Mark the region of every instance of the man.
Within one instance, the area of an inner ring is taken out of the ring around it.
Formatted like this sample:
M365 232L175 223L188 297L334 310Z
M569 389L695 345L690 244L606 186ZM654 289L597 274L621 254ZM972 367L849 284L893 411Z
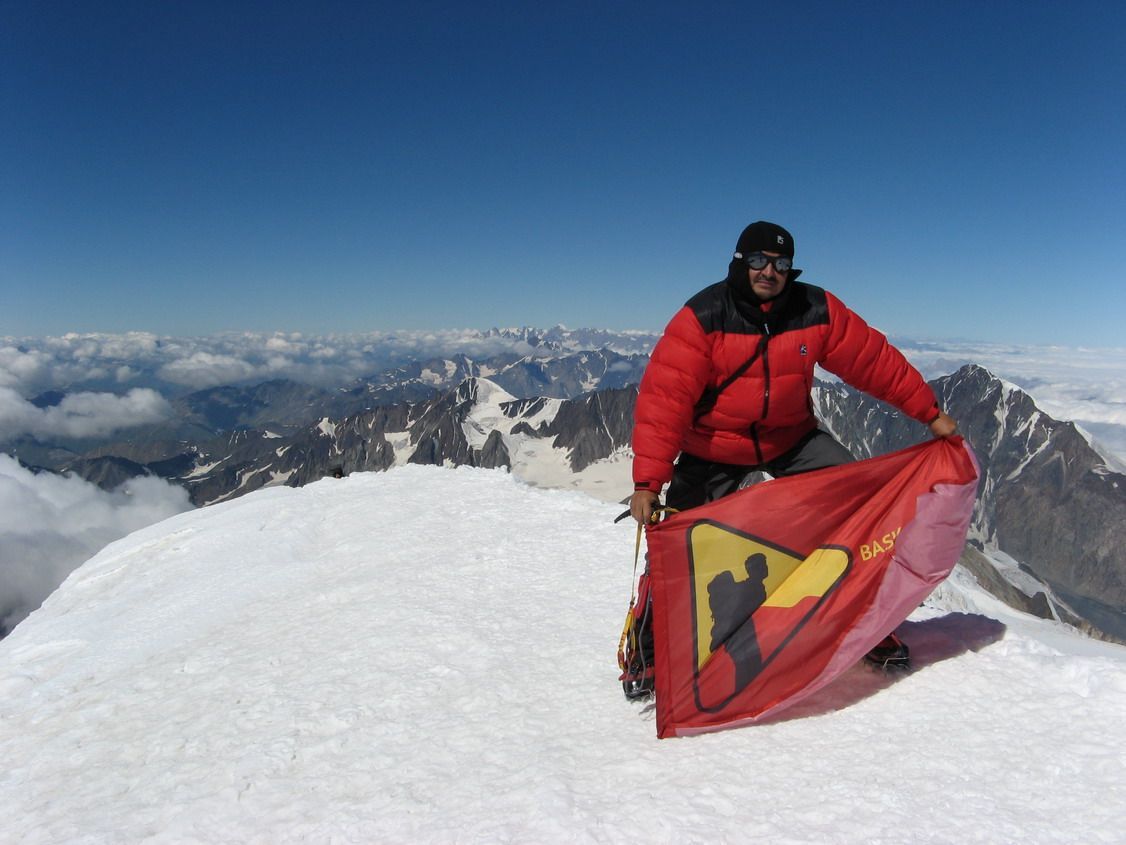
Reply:
M790 232L775 224L758 220L741 233L726 279L699 292L674 316L655 347L641 383L635 412L633 477L635 490L630 500L631 516L643 525L651 521L663 486L668 483L666 505L683 511L735 492L752 473L762 470L777 478L852 461L852 455L816 422L810 397L815 363L929 427L935 437L954 435L957 423L939 408L934 392L900 352L832 294L820 288L796 281L801 271L793 267L794 242ZM877 646L870 658L879 662L907 662L907 649L894 635Z

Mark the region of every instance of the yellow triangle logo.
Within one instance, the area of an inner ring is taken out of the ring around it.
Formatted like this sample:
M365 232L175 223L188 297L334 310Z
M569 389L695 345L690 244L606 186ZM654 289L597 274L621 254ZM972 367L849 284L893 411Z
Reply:
M700 522L689 528L690 569L693 587L697 648L697 671L703 666L731 631L741 625L760 607L790 608L805 598L824 596L838 581L849 565L849 554L840 548L818 548L806 558L793 551L715 523Z

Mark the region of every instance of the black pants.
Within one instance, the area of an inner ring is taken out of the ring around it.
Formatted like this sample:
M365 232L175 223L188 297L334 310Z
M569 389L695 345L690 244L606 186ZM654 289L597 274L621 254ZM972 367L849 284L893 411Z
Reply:
M755 472L765 472L774 477L783 477L851 462L855 459L834 437L820 429L815 429L805 436L792 448L770 462L755 466L746 466L707 461L683 452L675 465L673 475L666 497L666 506L683 510L717 500L736 491Z

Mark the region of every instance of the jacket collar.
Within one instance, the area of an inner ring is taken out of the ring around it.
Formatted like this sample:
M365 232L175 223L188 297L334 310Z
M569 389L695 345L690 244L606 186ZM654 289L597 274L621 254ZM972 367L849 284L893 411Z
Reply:
M795 274L791 273L781 293L771 301L770 309L766 312L761 307L763 303L754 293L748 281L745 264L741 261L732 260L726 283L736 309L740 315L753 324L760 327L773 327L787 310L793 290Z

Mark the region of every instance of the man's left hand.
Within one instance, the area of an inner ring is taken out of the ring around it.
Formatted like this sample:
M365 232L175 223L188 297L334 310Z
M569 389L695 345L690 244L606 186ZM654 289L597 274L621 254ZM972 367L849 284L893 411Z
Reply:
M944 412L940 412L938 418L931 422L929 427L933 436L937 438L942 438L949 437L957 433L957 425L956 421Z

